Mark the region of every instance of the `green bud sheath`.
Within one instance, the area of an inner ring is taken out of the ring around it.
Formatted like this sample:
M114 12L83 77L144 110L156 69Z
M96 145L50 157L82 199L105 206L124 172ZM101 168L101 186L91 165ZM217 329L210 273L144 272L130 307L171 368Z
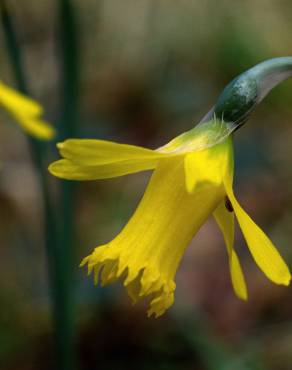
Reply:
M225 122L232 123L234 126L233 130L237 128L244 123L248 119L250 114L269 92L272 89L280 83L292 76L292 57L281 57L268 60L258 64L240 75L234 79L224 88L215 105L203 119L201 123L208 121L215 116Z

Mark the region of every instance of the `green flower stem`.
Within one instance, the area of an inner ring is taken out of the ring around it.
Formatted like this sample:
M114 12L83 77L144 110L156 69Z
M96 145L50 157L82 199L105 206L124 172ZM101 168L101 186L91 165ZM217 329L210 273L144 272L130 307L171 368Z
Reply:
M61 140L71 137L77 136L77 128L79 112L78 111L79 89L79 66L77 34L77 28L75 22L75 17L74 10L71 4L70 0L59 0L59 14L60 36L60 50L62 53L61 66L62 70L61 91L61 102L60 137ZM63 222L64 248L70 250L74 243L73 212L74 203L73 199L74 187L74 182L62 181L62 218Z
M58 230L58 224L57 215L50 196L48 180L47 165L47 156L48 144L29 138L34 163L42 191L44 206L44 219L45 243L47 254L50 286L53 305L53 315L56 339L56 365L53 367L59 370L72 370L74 367L74 324L72 306L72 292L71 253L69 246L70 242L66 241L67 232L70 228L68 224L72 221L70 217L66 222L66 226ZM5 1L2 1L0 11L10 61L19 90L28 95L29 90L24 71L21 52L17 38L16 31L14 27L13 20L7 7ZM62 204L63 216L69 213L68 209L64 210L70 198L64 187Z
M70 0L58 0L58 6L59 28L60 43L59 47L61 59L61 94L60 98L61 104L61 114L59 128L60 141L70 137L74 137L78 136L77 128L79 119L79 111L78 107L79 95L79 69L78 46L78 40L74 9ZM60 203L61 228L60 236L60 240L62 248L62 253L60 257L62 263L64 276L67 280L67 289L73 289L72 285L73 275L72 266L77 266L74 256L75 247L74 218L75 211L74 204L75 183L68 181L62 181L56 180L61 184ZM71 318L67 322L68 325L67 330L73 340L73 326L75 314L75 305L71 298L67 303L67 318ZM67 348L68 354L74 362L74 353L70 347ZM66 293L73 297L73 290Z

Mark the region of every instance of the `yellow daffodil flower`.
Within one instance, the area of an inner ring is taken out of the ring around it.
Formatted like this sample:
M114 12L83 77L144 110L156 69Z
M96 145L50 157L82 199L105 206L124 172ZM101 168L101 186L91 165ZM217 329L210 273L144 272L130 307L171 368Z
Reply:
M233 150L231 133L246 121L251 112L270 90L280 82L292 75L292 57L284 57L270 60L257 65L235 79L224 89L216 104L198 126L174 139L165 145L155 150L100 140L70 139L58 144L59 151L63 158L51 164L49 169L52 174L61 178L75 180L94 180L115 177L146 170L154 170L144 195L132 217L120 233L110 242L94 249L92 253L82 261L81 266L87 264L89 273L94 272L94 280L97 285L100 276L102 285L121 280L133 302L146 297L150 300L148 315L160 316L174 303L175 275L182 257L191 240L209 216L213 215L223 235L227 249L232 285L237 296L245 301L248 296L245 280L238 256L234 248L234 217L235 215L255 262L267 277L276 284L289 285L291 278L289 269L273 244L241 207L233 192Z
M134 302L149 295L150 303L148 315L154 314L158 317L173 304L175 285L174 279L177 269L185 250L196 233L210 215L214 216L223 234L227 248L231 278L234 290L239 298L247 300L246 284L238 257L233 247L234 237L234 212L242 230L254 260L270 280L277 284L288 285L291 277L289 269L272 243L240 206L234 195L232 186L233 176L233 156L232 139L230 135L216 145L202 149L210 139L210 132L216 137L222 130L222 122L213 120L178 137L166 145L155 150L151 150L140 147L99 140L69 139L57 145L64 158L51 164L49 168L50 172L60 178L79 180L93 180L114 177L150 169L154 171L144 195L132 218L116 238L105 245L95 248L91 255L85 258L81 265L87 264L89 272L93 271L96 284L100 274L102 285L122 279L129 295Z
M55 135L55 131L53 127L48 123L44 121L41 117L43 113L43 109L37 102L30 98L20 93L9 87L0 81L0 104L15 120L22 128L25 131L32 136L39 139L44 140L48 140L52 139Z

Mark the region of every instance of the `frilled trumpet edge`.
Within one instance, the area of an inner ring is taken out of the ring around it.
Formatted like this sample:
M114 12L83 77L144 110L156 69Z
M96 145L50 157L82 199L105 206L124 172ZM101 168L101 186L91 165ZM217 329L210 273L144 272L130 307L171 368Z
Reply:
M139 300L148 297L150 302L149 308L147 312L148 318L153 314L156 318L162 315L174 302L174 293L176 286L173 280L163 276L156 267L148 263L137 266L133 263L117 253L113 253L108 244L95 249L91 255L83 259L80 266L88 265L88 275L93 272L95 285L97 285L100 278L102 286L113 283L121 279L126 290L134 305Z

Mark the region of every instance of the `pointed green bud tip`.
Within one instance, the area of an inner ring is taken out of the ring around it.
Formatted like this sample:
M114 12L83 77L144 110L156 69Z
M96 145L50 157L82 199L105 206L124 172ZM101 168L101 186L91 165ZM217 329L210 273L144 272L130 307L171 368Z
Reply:
M237 127L243 124L249 117L251 113L269 92L272 89L280 83L292 76L292 57L281 57L268 60L258 64L240 75L231 81L224 89L220 95L214 107L203 120L205 121L211 116L215 116L225 122L231 123Z

